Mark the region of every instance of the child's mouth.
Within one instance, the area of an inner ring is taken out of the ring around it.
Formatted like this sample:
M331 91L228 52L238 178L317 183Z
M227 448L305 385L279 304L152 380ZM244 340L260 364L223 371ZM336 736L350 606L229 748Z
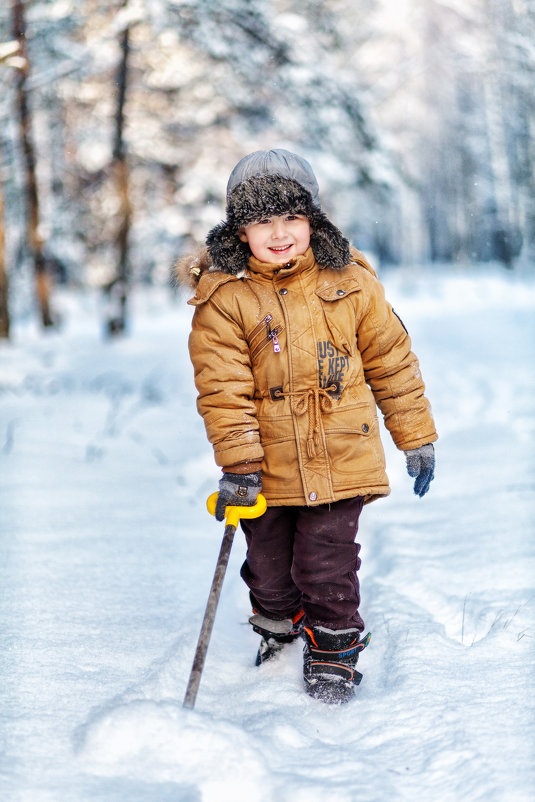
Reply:
M272 246L268 249L275 253L283 253L290 249L292 246L290 243L289 245L281 246Z

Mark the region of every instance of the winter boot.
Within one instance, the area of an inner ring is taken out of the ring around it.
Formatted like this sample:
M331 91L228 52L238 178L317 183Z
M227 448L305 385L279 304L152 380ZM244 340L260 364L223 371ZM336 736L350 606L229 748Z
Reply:
M359 640L360 632L356 629L333 630L319 626L310 628L305 626L303 634L305 642L304 651L304 677L305 689L309 695L326 703L337 704L350 701L356 688L363 676L355 668L359 654L368 644L371 637L370 632L363 639Z
M252 625L254 631L262 636L255 662L255 665L258 666L274 657L281 651L285 644L291 643L300 636L302 629L302 621L304 613L301 611L292 618L280 620L272 620L261 614L256 612L250 617L249 621Z

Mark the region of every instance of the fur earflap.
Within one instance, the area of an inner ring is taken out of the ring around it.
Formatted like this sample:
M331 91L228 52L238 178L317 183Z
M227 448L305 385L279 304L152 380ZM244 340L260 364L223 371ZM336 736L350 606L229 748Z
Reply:
M241 241L235 227L224 221L212 229L209 233L206 240L207 248L213 263L221 271L235 275L237 275L247 268L251 252L248 243Z
M274 216L282 216L289 213L302 214L308 217L312 231L310 244L317 261L321 266L339 269L350 262L349 243L313 201L311 195L295 180L276 175L262 175L249 178L236 186L229 195L227 206L227 219L212 229L209 233L206 241L214 266L218 269L235 275L246 269L251 253L248 244L241 241L238 234L240 228L263 218Z
M316 212L309 220L312 231L310 243L313 252L317 262L320 266L335 269L340 269L349 263L351 258L349 241L345 238L341 232L327 217L323 212Z

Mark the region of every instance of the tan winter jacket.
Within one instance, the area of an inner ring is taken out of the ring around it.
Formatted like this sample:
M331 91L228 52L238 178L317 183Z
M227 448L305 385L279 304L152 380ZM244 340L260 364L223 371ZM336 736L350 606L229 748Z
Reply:
M263 490L269 505L317 505L363 494L368 502L389 492L376 409L378 405L394 441L401 450L414 449L437 438L418 363L405 328L385 299L383 287L361 254L354 251L354 262L339 270L318 267L311 249L285 268L264 264L251 257L247 274L241 278L215 270L202 274L194 298L188 302L195 306L189 346L198 392L198 407L219 466L230 470L238 463L261 461Z

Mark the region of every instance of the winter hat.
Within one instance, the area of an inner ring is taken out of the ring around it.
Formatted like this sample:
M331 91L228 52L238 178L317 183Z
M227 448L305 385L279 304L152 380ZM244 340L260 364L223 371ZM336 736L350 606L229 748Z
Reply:
M247 267L251 253L248 243L241 241L238 234L240 228L268 216L281 216L289 213L305 215L309 220L312 232L310 244L317 262L322 266L338 269L349 263L350 259L349 243L321 210L317 180L309 163L301 157L284 149L275 149L264 151L256 151L243 158L232 171L227 186L226 220L215 227L209 233L206 242L214 266L225 273L238 274Z
M231 193L237 186L253 176L275 175L296 181L310 194L312 202L319 208L319 187L310 163L300 156L283 149L273 149L268 151L256 151L243 158L235 167L230 175L227 186L227 202Z

